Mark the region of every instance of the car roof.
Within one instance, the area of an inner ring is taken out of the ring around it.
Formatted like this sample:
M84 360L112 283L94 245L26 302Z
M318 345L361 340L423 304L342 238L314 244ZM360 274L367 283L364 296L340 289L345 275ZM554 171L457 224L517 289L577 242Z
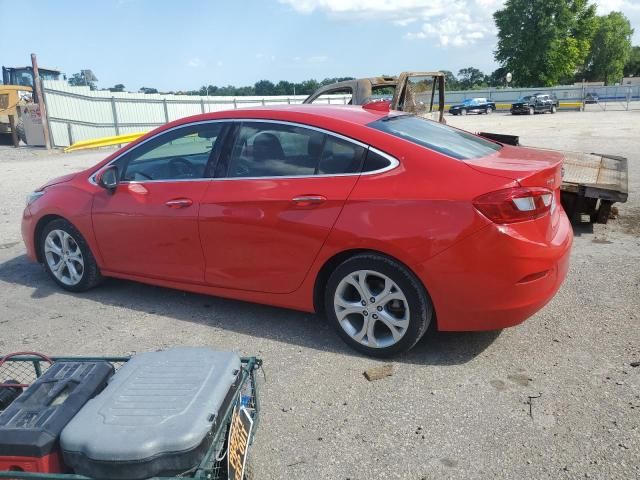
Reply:
M358 125L365 125L387 116L389 112L364 108L360 106L334 105L300 104L295 105L278 105L258 107L241 108L208 113L182 118L166 125L168 128L192 122L201 121L227 119L265 119L315 124L323 124L329 121L335 121Z

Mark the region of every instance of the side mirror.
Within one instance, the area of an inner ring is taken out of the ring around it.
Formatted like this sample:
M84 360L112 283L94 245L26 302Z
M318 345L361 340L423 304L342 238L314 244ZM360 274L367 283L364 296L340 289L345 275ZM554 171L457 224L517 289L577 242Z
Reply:
M117 166L113 165L107 168L100 173L97 183L102 187L108 190L113 193L117 187L119 180L119 172Z

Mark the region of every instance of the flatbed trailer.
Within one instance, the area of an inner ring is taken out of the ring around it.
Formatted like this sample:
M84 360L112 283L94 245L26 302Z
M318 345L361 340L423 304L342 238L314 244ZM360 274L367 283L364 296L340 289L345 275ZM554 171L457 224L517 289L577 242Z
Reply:
M564 208L572 222L579 224L582 220L582 215L589 215L590 221L605 224L610 216L612 205L617 202L623 203L627 201L628 195L628 163L627 158L608 154L593 153L589 154L563 151L565 158L561 191L561 200Z
M613 204L626 202L628 197L628 163L627 158L608 154L561 151L565 158L563 166L563 180L561 186L561 203L566 213L574 224L582 223L583 215L589 215L589 222L606 224L609 218ZM483 132L478 135L506 144L519 146L519 136Z

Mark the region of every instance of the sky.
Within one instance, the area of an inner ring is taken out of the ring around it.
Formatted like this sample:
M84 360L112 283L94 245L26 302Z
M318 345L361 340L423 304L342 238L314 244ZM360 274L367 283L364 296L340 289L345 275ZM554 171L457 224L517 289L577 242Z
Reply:
M30 62L30 53L38 53L39 65L59 68L68 75L90 68L99 80L98 88L106 88L121 82L131 92L145 86L165 91L196 89L203 85L250 85L261 79L297 81L342 76L369 76L398 73L405 70L458 70L472 65L488 74L497 67L493 59L496 37L492 14L504 4L504 0L252 0L214 1L117 0L96 2L64 0L49 1L19 0L0 0L0 17L13 11L13 22L2 22L0 65L23 66ZM613 10L621 11L629 18L634 29L633 43L640 46L640 0L598 0L598 14L605 14Z

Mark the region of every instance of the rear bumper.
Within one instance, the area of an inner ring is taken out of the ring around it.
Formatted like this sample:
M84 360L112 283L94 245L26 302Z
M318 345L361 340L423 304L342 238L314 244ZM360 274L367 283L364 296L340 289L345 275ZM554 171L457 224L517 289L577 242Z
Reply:
M568 217L561 211L556 232L551 241L543 242L536 239L542 237L546 222L532 221L510 226L490 225L425 263L419 271L434 303L439 329L445 331L465 331L501 329L519 324L539 310L556 294L567 274L573 235Z

